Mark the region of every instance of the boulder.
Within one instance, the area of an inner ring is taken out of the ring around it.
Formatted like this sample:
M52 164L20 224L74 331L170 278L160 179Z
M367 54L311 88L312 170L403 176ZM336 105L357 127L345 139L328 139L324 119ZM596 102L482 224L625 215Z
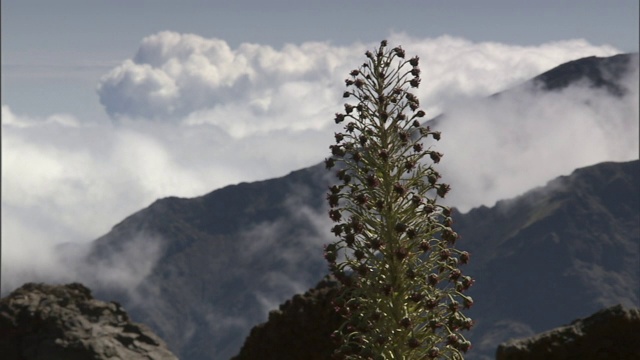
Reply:
M496 356L497 360L602 360L623 360L640 359L640 308L627 309L620 305L616 305L598 312L584 319L575 320L569 325L560 327L529 338L512 340L502 344L497 348Z
M123 359L174 360L178 358L168 350L165 343L144 325L132 322L123 308L116 302L104 302L93 298L89 289L81 284L77 283L56 286L43 284L27 283L0 300L0 353L4 360L50 360Z
M336 346L332 341L330 336L334 330L338 328L343 321L342 317L336 313L331 303L338 293L339 286L336 280L330 277L326 277L319 284L302 295L298 294L280 306L278 310L271 311L267 322L256 326L252 329L241 350L232 360L329 360Z

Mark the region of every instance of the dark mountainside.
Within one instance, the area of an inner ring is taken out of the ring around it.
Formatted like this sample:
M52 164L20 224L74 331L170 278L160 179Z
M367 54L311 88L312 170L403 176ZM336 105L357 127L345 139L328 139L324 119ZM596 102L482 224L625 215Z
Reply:
M577 170L571 175L558 178L515 199L500 202L491 208L478 208L466 214L455 214L455 226L473 260L464 271L475 276L478 280L468 293L476 299L476 304L468 313L477 323L470 334L475 346L469 354L468 359L492 359L498 344L509 339L530 336L595 312L604 307L620 303L628 307L637 307L640 302L640 191L640 160L623 163L604 163ZM254 328L236 360L279 359L303 359L310 355L298 334L331 333L331 329L319 325L336 326L336 320L322 322L331 308L331 296L336 292L325 281L317 289L282 305L279 311L270 314L269 321ZM290 330L296 317L301 320L293 334ZM292 356L290 349L302 349Z
M620 83L627 71L630 62L638 62L638 54L620 54L613 56L604 58L594 56L571 61L561 65L534 78L534 83L543 90L550 91L555 91L563 89L572 84L583 81L587 83L592 87L603 88L612 94L618 96L622 96L628 92Z
M276 179L230 186L193 199L165 198L128 217L95 242L86 264L109 266L127 252L129 244L140 239L160 239L161 251L152 272L132 292L88 283L100 298L117 299L124 304L134 319L149 325L185 360L228 359L236 354L252 326L267 320L267 313L295 294L304 292L327 273L321 247L331 237L324 199L327 186L332 180L321 164ZM498 344L512 337L531 335L619 302L638 302L638 278L637 261L616 262L620 257L638 259L638 200L637 162L629 165L608 164L623 184L610 188L615 197L593 194L590 187L599 189L615 179L600 174L590 183L586 180L564 195L572 201L530 199L522 208L508 206L519 202L502 202L492 209L482 208L455 217L457 229L464 237L462 247L473 252L473 260L468 272L479 279L471 295L477 298L477 307L472 315L477 321L475 353L492 354ZM566 64L548 72L544 80L552 90L555 79L575 79L574 70L563 68ZM611 70L596 72L585 71L585 78L595 86L604 86ZM580 59L591 64L587 68L607 66L609 58ZM635 55L621 55L617 61L638 61ZM621 203L632 212L626 213L619 209ZM538 291L527 286L542 286ZM562 290L570 287L579 293ZM527 270L518 274L514 268ZM561 225L572 222L571 227Z
M178 360L167 348L166 344L144 325L131 322L128 315L118 303L112 302L108 303L94 299L89 289L78 283L56 286L30 283L24 285L0 300L0 352L3 360L70 360L101 359Z

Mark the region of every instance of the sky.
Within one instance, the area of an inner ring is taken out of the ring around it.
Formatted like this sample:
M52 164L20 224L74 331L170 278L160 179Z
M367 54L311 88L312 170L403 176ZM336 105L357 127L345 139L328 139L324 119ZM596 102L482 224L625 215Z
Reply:
M59 243L92 241L127 216L166 196L196 197L230 184L276 177L322 161L337 130L332 115L341 109L344 80L350 70L364 61L363 54L385 38L421 58L423 83L417 94L429 117L447 112L440 149L445 153L443 174L450 177L453 188L451 202L463 210L512 197L574 169L602 161L623 161L637 158L638 144L637 66L627 85L632 95L619 99L581 87L571 87L559 95L532 95L521 91L491 104L484 99L565 62L587 56L605 56L638 51L638 0L511 1L501 0L471 1L196 1L133 0L129 1L3 0L2 5L2 282L14 283L47 273L61 264L50 250Z

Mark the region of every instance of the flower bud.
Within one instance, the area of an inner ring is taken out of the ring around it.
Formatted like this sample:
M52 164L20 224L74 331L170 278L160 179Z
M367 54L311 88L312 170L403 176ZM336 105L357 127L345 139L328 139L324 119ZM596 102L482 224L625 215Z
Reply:
M428 252L431 248L430 243L426 241L422 241L419 246L420 249L424 252Z
M411 319L410 319L406 317L400 320L400 324L403 328L407 329L407 328L411 327L412 323Z
M325 165L327 169L331 169L335 164L335 160L332 158L326 158L325 161Z
M406 248L402 247L395 251L395 255L398 260L404 260L408 255L408 251Z
M401 233L405 232L407 229L408 228L406 224L402 223L397 223L395 226L395 231Z
M329 217L335 222L336 222L340 221L341 217L341 213L339 210L333 209L329 211Z
M460 254L460 260L462 264L466 264L468 263L470 258L470 254L468 252L464 251Z
M393 49L393 50L395 53L399 58L404 58L405 56L405 51L399 46Z
M438 284L439 280L438 275L433 273L428 276L428 283L432 286L434 286Z
M437 189L437 194L442 198L444 198L449 191L450 190L450 186L447 184L440 184L438 188Z

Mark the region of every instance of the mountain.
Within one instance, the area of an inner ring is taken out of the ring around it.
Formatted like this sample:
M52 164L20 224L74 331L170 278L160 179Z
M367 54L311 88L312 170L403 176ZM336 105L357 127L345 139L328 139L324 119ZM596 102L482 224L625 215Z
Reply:
M321 164L276 179L228 186L200 197L188 199L172 197L161 199L127 218L94 242L84 264L77 270L126 268L140 271L140 280L121 287L116 283L91 285L99 297L116 299L125 304L133 319L150 325L184 360L229 359L237 353L253 325L266 321L268 312L295 294L303 293L327 273L321 246L332 239L324 198L327 186L333 181ZM475 256L468 272L477 277L477 306L471 314L478 320L475 336L478 354L486 354L499 343L512 337L527 336L589 313L615 302L637 302L637 266L630 255L637 254L637 186L637 166L636 162L625 165L604 164L609 170L584 170L588 177L575 174L542 189L523 200L504 201L491 208L477 208L466 214L455 214L457 230L466 239L461 245ZM607 86L587 70L582 77L561 68L535 81L541 91L551 91L564 82L557 77L589 82L593 86ZM587 69L599 66L601 77L611 80L608 58L587 58ZM637 61L636 53L620 57L615 63ZM544 90L539 83L549 84L549 90ZM550 191L555 185L564 192ZM608 177L611 171L618 179Z
M93 298L89 289L78 283L54 286L43 284L27 283L0 300L0 352L4 360L82 360L87 359L104 360L108 359L155 360L178 360L167 348L166 344L145 326L131 321L121 305L115 302L107 303Z
M492 359L498 344L513 338L528 337L620 302L627 307L638 307L640 297L640 160L623 163L604 163L574 171L571 175L558 178L517 198L499 202L492 208L482 207L465 214L454 213L455 227L473 260L464 271L475 276L478 282L467 292L477 301L468 314L477 322L470 335L474 347L467 359ZM337 285L325 281L304 296L288 301L269 317L269 321L252 330L236 360L309 358L315 353L299 334L330 334L337 326L335 320L330 321L331 301ZM290 358L291 349L303 348Z

